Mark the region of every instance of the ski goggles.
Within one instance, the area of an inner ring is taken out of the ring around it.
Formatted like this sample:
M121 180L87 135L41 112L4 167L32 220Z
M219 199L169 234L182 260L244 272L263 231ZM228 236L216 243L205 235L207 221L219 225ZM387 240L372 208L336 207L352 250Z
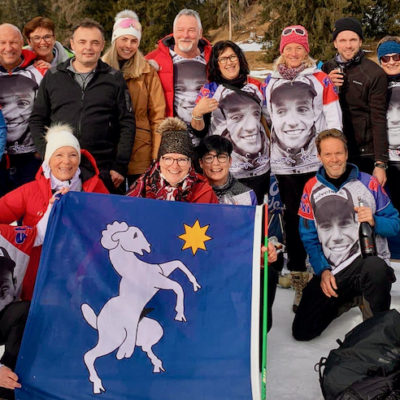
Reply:
M289 28L285 28L282 33L282 36L288 36L294 33L301 36L306 36L307 34L307 33L303 28L297 27L287 27Z

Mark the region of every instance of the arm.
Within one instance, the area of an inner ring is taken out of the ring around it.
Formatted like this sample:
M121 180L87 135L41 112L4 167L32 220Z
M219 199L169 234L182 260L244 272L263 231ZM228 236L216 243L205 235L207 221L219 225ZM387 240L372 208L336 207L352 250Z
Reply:
M115 76L118 82L118 86L116 102L116 110L119 129L119 141L118 141L116 157L111 168L111 170L125 177L133 146L135 135L135 121L134 112L132 108L129 92L124 79L121 73L119 73Z
M159 146L161 141L161 135L157 131L159 125L165 117L165 109L166 107L164 94L160 80L156 71L152 68L152 72L149 76L148 91L149 95L148 112L148 117L152 134L152 158L153 160L157 159Z
M374 217L375 223L375 232L380 235L384 237L397 236L400 230L400 220L398 212L391 202L385 207L385 208L377 212Z
M329 76L325 75L322 79L323 91L323 112L325 117L326 125L326 129L335 129L342 130L342 113L339 101L339 98L336 92L333 84Z
M0 223L5 224L9 224L20 219L24 217L26 213L26 209L27 201L25 194L25 185L24 185L8 193L0 198Z
M7 129L5 121L2 113L0 108L0 161L5 151L7 134Z
M46 88L49 80L51 77L52 73L49 71L44 77L40 84L37 96L34 102L32 113L29 119L29 125L30 131L36 147L41 156L44 157L45 150L46 144L44 136L45 136L45 127L50 125L51 119L50 121L51 110L50 99Z

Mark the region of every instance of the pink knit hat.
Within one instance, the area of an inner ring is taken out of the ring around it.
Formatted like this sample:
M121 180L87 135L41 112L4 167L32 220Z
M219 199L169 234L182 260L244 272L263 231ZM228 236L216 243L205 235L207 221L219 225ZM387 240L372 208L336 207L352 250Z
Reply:
M302 45L309 54L308 34L307 30L303 26L299 25L292 25L294 26L289 26L283 29L281 36L280 47L280 53L282 54L285 46L291 43L296 43Z

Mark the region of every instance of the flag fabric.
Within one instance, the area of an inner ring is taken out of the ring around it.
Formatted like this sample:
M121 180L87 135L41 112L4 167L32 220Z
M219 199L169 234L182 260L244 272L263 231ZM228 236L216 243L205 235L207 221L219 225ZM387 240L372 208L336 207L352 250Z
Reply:
M259 337L259 309L261 213L260 207L180 203L100 194L70 192L57 201L52 211L46 235L33 298L16 369L23 387L15 392L18 400L132 399L139 400L223 400L260 400Z

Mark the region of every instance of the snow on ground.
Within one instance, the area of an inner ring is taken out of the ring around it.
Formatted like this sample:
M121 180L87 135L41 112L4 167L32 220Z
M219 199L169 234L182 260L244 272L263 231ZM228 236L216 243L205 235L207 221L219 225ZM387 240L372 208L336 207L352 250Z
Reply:
M343 339L346 333L362 321L361 313L358 308L351 309L332 322L321 336L309 342L296 342L291 335L291 326L294 315L291 309L294 294L294 290L278 288L273 308L273 325L268 337L267 386L267 400L323 400L318 378L318 373L314 371L314 366L322 357L326 357L331 349L339 347L335 339ZM392 267L396 270L397 281L392 288L392 307L400 311L400 262L392 263Z
M252 70L250 71L250 75L251 77L264 80L267 76L268 74L272 73L272 71L268 69L261 69L259 70Z

